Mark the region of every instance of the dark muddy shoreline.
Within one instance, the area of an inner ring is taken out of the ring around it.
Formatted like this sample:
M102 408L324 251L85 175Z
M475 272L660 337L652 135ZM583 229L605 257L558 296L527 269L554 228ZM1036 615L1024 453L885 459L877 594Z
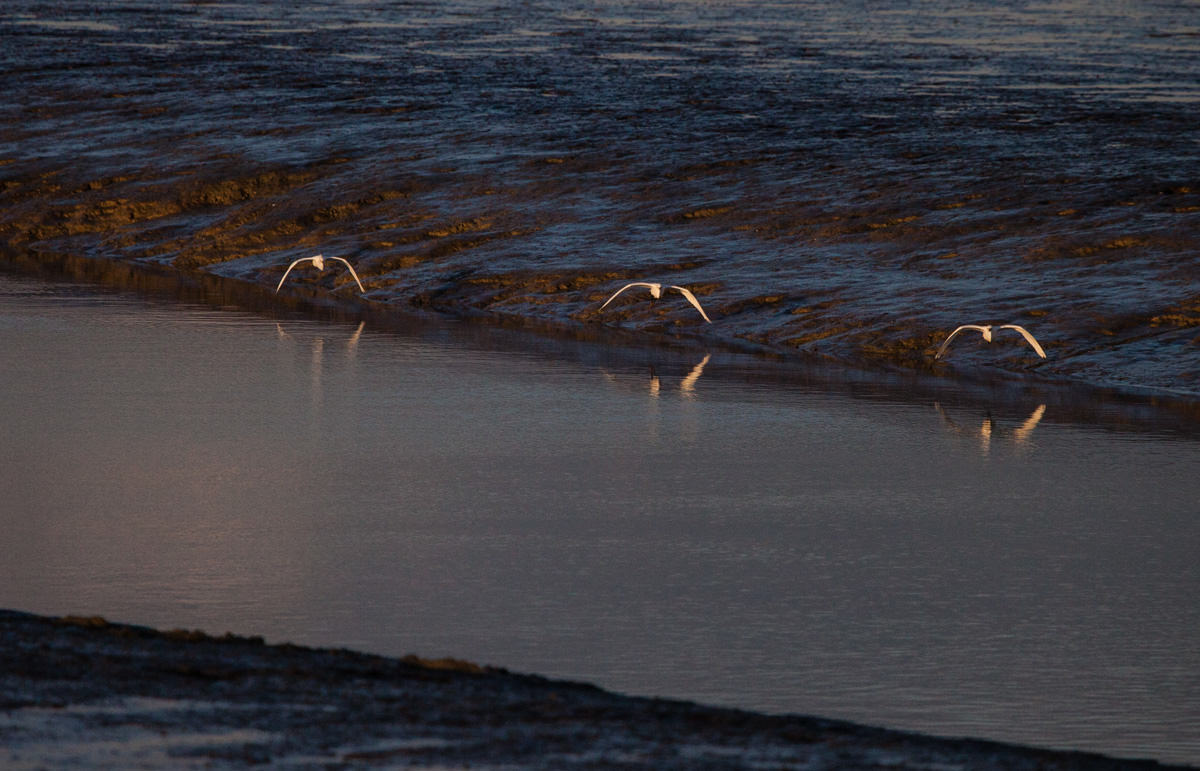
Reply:
M1183 437L1200 437L1200 400L1154 389L1100 387L1061 378L986 369L971 371L924 370L879 363L872 367L826 355L781 352L749 341L714 341L676 330L627 330L608 326L568 324L448 306L400 307L342 291L303 286L279 294L258 283L197 270L182 271L170 266L50 253L33 254L0 246L0 269L42 280L78 282L108 291L127 292L172 303L195 303L217 308L238 309L277 318L295 315L332 322L365 322L373 328L416 336L445 334L448 328L462 345L593 363L618 370L640 371L650 367L688 372L698 353L717 354L705 375L782 388L848 393L867 400L925 402L1023 415L1039 403L1047 406L1046 422L1071 422L1117 431L1165 433Z
M392 659L344 650L266 644L260 639L183 630L161 631L88 617L49 618L3 609L0 624L0 760L17 767L183 767L234 768L265 764L304 768L353 767L655 768L807 768L1154 769L1173 767L1150 761L1120 760L1093 754L1045 750L970 739L943 739L803 716L772 716L668 700L621 696L585 684L550 680L456 660Z
M1200 195L1194 18L1185 7L1108 8L1086 16L1058 6L1002 6L966 14L953 4L919 9L887 3L862 14L834 2L706 8L683 2L480 7L471 3L366 7L339 3L77 3L58 13L37 2L15 0L0 11L0 65L6 97L0 111L0 242L29 260L60 255L167 266L273 287L292 260L321 252L353 261L374 304L404 312L432 309L591 334L684 335L712 345L761 349L783 358L831 358L868 369L972 379L1011 375L1197 398L1200 373ZM963 323L1023 324L1043 342L1049 357L1041 361L1017 340L960 340L945 363L931 358L948 332ZM600 311L611 292L636 279L691 286L716 323L707 326L687 305L629 296ZM305 270L291 278L286 294L353 291L342 272Z
M347 257L358 267L371 305L403 314L430 311L589 335L682 336L713 345L802 360L832 359L861 367L967 379L1018 376L1196 399L1197 324L1196 185L1173 183L1160 190L1139 190L1126 204L1157 224L1148 236L1131 222L1067 228L1036 217L1036 233L1019 235L1025 254L1004 254L1002 246L967 258L941 242L985 239L965 228L913 228L908 221L937 217L941 203L912 203L918 215L878 210L873 202L836 215L818 207L800 220L853 220L853 225L744 224L758 216L728 205L655 218L653 226L672 246L656 257L622 260L621 229L643 227L622 215L600 226L567 221L573 214L531 215L519 197L534 195L539 209L561 194L537 177L505 203L490 200L442 214L413 204L422 197L460 199L482 181L435 174L400 191L343 179L353 161L334 159L307 167L270 168L249 176L208 163L175 175L140 173L95 180L51 166L16 163L0 170L0 240L19 258L59 262L72 256L157 266L274 287L293 258L321 252ZM949 332L962 323L1019 323L1036 332L1050 357L1041 361L1019 340L998 336L992 346L964 337L945 360L932 357ZM602 312L599 308L614 290L633 280L686 284L709 310L716 323L705 324L681 302L648 302L633 291ZM317 291L353 297L355 284L342 270L293 272L282 294L311 299ZM530 258L550 231L574 229L574 256ZM1024 211L979 227L993 240L1031 224ZM772 255L813 249L847 256L792 257ZM1068 198L1047 204L1072 212L1086 203ZM744 255L718 258L698 252L694 245ZM338 189L330 206L325 187Z

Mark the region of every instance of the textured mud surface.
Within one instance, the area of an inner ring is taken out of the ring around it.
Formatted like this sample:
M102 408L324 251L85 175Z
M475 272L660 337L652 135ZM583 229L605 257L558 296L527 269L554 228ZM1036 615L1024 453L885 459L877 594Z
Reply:
M1154 762L1118 761L1095 755L1053 752L979 741L938 739L812 718L762 715L672 701L622 697L585 684L553 681L453 660L389 659L342 650L263 645L262 640L111 624L99 618L47 618L0 610L0 764L7 768L271 767L314 768L379 767L746 769L797 768L1145 769L1166 768Z
M274 287L291 261L320 251L353 260L374 304L582 327L683 335L700 341L750 343L787 355L807 354L946 373L998 369L1081 382L1200 393L1200 92L1200 42L1193 15L1185 5L999 6L987 9L827 4L525 4L193 3L44 3L16 0L0 13L0 247L22 260L63 256L156 263ZM962 338L944 364L931 357L948 331L963 323L1019 323L1034 331L1050 357L1040 360L1017 338ZM676 296L654 303L631 291L600 313L602 300L633 279L690 285L715 321L710 326ZM285 294L306 287L354 300L356 287L343 271L305 269L291 276Z

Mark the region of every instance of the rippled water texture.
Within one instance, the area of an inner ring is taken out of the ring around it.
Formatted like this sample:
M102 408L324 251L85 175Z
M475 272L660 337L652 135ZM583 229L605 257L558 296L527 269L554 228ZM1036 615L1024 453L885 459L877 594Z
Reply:
M1002 3L496 2L10 2L0 9L0 240L9 258L77 256L163 263L274 286L291 260L318 252L350 258L362 274L370 303L671 334L947 372L1002 369L1089 382L1200 392L1200 143L1200 16L1193 2ZM1050 358L1041 362L1016 338L957 340L946 364L931 365L932 352L951 329L964 322L1023 323L1044 343ZM600 313L602 300L625 282L639 278L691 286L715 321L709 326L676 297L653 304L631 292ZM284 292L357 293L344 271L299 269Z

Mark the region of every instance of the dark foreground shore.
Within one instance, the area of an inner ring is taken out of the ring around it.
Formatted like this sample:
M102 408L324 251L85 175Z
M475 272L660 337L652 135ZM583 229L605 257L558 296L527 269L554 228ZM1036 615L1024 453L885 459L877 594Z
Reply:
M285 766L299 768L399 767L549 769L568 768L843 769L1153 769L1163 764L962 739L942 739L801 716L772 716L676 701L620 696L586 684L550 680L453 660L393 659L349 651L266 644L260 639L177 630L164 632L92 618L51 618L4 610L0 614L0 768L116 768Z

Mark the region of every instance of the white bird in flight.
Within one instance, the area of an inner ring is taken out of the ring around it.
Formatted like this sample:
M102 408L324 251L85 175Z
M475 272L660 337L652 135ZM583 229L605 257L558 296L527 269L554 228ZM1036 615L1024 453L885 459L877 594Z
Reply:
M618 290L600 307L601 311L620 294L631 287L647 287L650 291L652 298L657 299L661 298L664 286L660 283L638 282L632 282ZM669 285L666 289L674 289L679 291L699 312L706 322L711 323L711 321L695 296L691 291L684 287L676 285Z
M985 341L991 342L993 326L989 325L980 325L968 324L957 327L945 340L935 355L935 359L940 358L956 335L966 329L979 330ZM995 327L997 330L1012 329L1020 333L1042 359L1046 358L1045 352L1033 336L1024 328L1018 325L1008 324Z
M285 280L295 266L302 262L311 261L316 268L323 271L325 267L325 257L319 254L311 257L301 258L296 260L291 263L281 279L275 291L277 293L282 286ZM346 259L334 256L327 259L337 260L345 264L354 278L360 289L360 292L365 293L365 290L358 276L353 267Z

